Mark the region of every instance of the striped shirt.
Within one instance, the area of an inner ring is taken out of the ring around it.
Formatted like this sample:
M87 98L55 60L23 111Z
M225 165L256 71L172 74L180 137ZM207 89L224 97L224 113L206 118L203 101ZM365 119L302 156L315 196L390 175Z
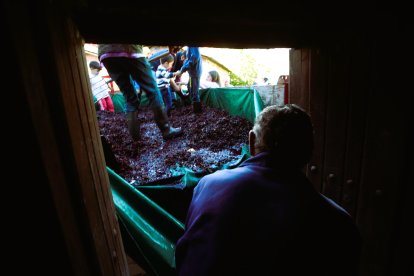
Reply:
M90 79L92 92L93 96L97 99L95 100L98 101L102 99L110 96L109 92L110 92L109 86L108 85L104 79L99 74L93 75L95 74L90 74Z
M156 79L158 88L160 88L169 87L171 78L174 77L174 73L169 71L161 64L157 67L156 75Z

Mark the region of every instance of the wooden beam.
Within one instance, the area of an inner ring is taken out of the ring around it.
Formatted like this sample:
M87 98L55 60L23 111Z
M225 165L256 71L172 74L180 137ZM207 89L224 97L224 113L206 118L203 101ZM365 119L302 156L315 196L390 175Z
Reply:
M12 38L9 42L19 54L17 62L22 71L23 82L25 89L25 96L27 100L46 172L48 181L63 234L74 275L129 275L125 254L112 200L102 147L100 142L96 116L94 112L92 99L84 56L82 38L70 19L51 6L28 3L12 2L7 5L8 22L11 27Z

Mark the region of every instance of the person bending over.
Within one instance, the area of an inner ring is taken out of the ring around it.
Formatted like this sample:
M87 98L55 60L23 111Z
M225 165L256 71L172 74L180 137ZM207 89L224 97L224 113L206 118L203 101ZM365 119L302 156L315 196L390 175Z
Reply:
M129 133L134 140L140 140L140 128L137 116L140 101L131 79L135 80L143 91L145 92L149 101L149 105L153 112L155 121L164 139L170 139L179 135L182 133L181 128L175 128L171 126L165 109L160 91L157 86L156 81L152 72L151 67L147 59L143 53L143 46L132 44L100 44L98 47L98 56L100 60L104 65L107 70L110 77L118 86L122 92L126 102L126 106L128 126Z

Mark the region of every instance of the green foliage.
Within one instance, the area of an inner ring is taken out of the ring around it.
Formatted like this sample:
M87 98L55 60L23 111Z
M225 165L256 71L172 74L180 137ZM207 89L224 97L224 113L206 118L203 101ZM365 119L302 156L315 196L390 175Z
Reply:
M251 55L244 50L242 50L243 56L242 54L241 60L241 64L240 77L247 82L248 85L252 85L254 81L257 77L257 66L256 59Z
M248 82L246 81L244 81L239 77L232 72L230 72L230 84L236 87L239 86L249 86Z
M244 50L240 50L240 54L238 76L233 73L230 73L230 83L234 86L249 86L253 85L254 82L257 77L257 64L255 58L248 53L243 49Z

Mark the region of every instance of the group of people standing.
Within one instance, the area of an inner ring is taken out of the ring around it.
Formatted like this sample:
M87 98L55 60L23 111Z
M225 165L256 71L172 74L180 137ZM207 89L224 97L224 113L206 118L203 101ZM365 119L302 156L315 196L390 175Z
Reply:
M127 44L100 44L98 47L98 57L100 61L105 67L110 77L118 86L122 92L126 102L126 108L128 127L129 133L134 140L140 140L140 128L137 113L141 102L133 83L134 80L146 94L149 101L149 105L154 115L154 119L164 139L170 139L182 134L181 128L175 128L170 124L168 116L169 110L168 90L170 86L170 79L177 76L181 76L184 72L188 72L190 79L188 86L189 96L192 102L194 113L201 113L202 111L200 99L198 91L199 87L202 65L201 55L198 47L189 47L186 53L186 57L181 68L177 71L173 72L168 71L172 66L175 60L175 51L179 49L173 46L169 49L174 49L171 53L162 59L155 75L152 73L152 69L150 64L143 52L143 45Z
M136 84L140 90L145 92L154 115L154 119L164 139L169 139L181 134L183 130L171 126L168 118L178 95L185 104L192 104L194 113L198 114L202 112L199 89L221 87L219 74L215 70L208 72L206 81L200 81L202 70L202 59L199 47L190 46L185 50L178 46L169 47L168 54L150 63L143 51L143 45L125 44L99 44L98 49L98 59L105 67L110 77L119 87L125 99L128 127L129 133L134 140L140 140L140 127L137 118L137 113L140 102L140 97L137 93ZM107 83L98 74L102 67L99 62L93 61L89 64L91 71L91 83L93 94L101 110L114 110L111 100ZM189 79L187 85L187 94L181 90L181 75L188 71ZM101 92L94 88L99 85ZM98 79L100 84L96 84Z
M161 92L168 116L177 101L177 94L181 99L181 100L185 105L192 102L194 107L194 113L201 113L201 107L198 89L217 88L221 87L220 76L218 72L214 70L208 72L205 80L200 79L201 73L202 61L199 49L196 47L192 47L195 49L189 49L190 54L187 53L187 50L181 49L176 54L161 55L167 50L161 50L150 57L150 63L155 74L158 86ZM188 70L190 78L188 82L184 82L181 78L182 73ZM188 87L188 93L184 93L180 86L187 85ZM155 56L159 55L163 56L160 58L151 58ZM186 58L188 54L191 58Z
M316 190L304 173L304 167L309 163L313 149L313 127L310 116L299 106L292 104L281 106L268 106L257 116L253 128L248 134L250 158L236 168L220 170L203 177L195 187L185 223L185 233L177 240L175 252L177 275L183 276L200 275L341 275L358 275L362 238L354 220L345 209ZM173 53L162 58L154 76L148 60L143 54L141 45L103 44L98 47L99 58L106 68L110 76L120 88L126 100L129 132L134 139L139 139L139 127L137 119L137 112L140 100L132 83L131 78L145 91L154 114L154 119L165 140L181 135L182 129L171 127L162 97L172 78L181 76L182 73L188 71L189 79L188 89L195 113L201 113L201 106L199 93L201 70L201 57L198 47L189 47L183 64L177 71L169 71L174 62Z

